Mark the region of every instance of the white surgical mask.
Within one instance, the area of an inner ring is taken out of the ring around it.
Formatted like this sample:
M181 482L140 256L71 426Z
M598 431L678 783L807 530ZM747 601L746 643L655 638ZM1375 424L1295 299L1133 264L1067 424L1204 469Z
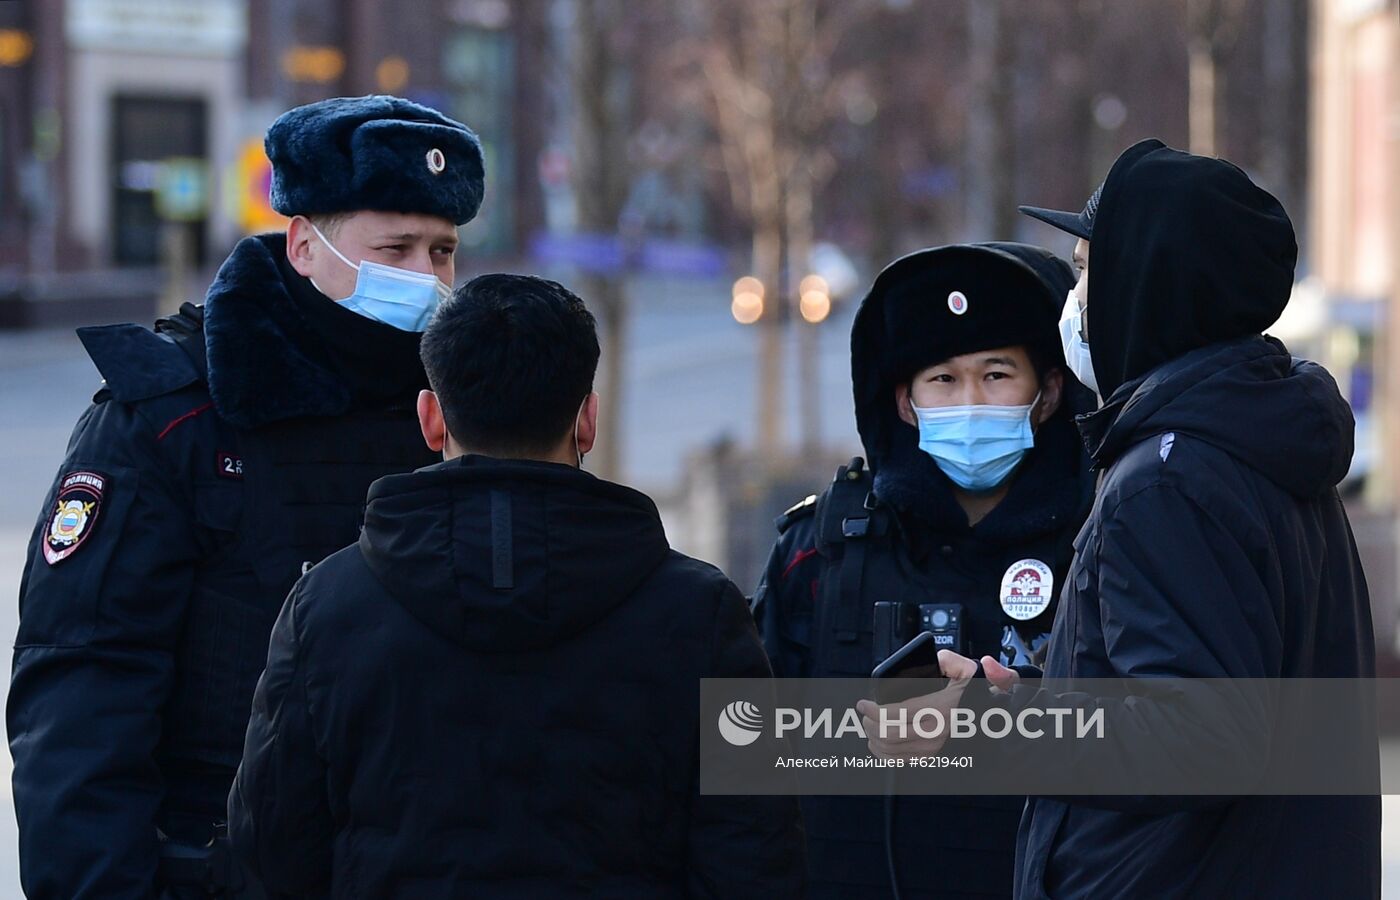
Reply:
M1083 313L1079 307L1076 293L1072 289L1068 294L1059 323L1059 327L1064 355L1067 365L1080 382L1098 395L1099 391L1092 363L1089 344L1084 340L1082 327Z
M407 332L422 332L441 301L451 294L451 288L435 276L364 260L357 264L345 257L312 223L311 228L324 244L346 265L357 271L356 287L351 296L335 301L349 310ZM312 286L325 293L312 279Z

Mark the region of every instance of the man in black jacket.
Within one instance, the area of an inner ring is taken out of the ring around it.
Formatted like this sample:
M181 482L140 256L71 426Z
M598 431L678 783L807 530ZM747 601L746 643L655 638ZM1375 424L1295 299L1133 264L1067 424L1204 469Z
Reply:
M1044 668L1046 679L1360 679L1374 675L1374 645L1366 583L1336 486L1347 472L1353 449L1353 418L1329 373L1260 333L1278 318L1289 298L1297 249L1291 223L1278 202L1227 161L1191 156L1149 139L1123 152L1083 215L1037 213L1078 234L1081 281L1068 300L1063 333L1071 366L1086 366L1105 403L1079 424L1101 479L1093 510L1080 536ZM1021 824L1017 860L1018 898L1379 896L1380 805L1378 796L1270 796L1243 778L1230 785L1238 796L1031 797ZM1183 737L1204 732L1167 702L1136 704L1060 693L1055 706L1094 706L1104 711L1107 731L1189 770L1247 772L1263 780L1292 749L1286 735L1306 732L1318 712L1302 704L1247 709L1253 727L1230 741L1212 744ZM1361 714L1343 724L1354 784L1377 783L1377 757ZM1018 677L985 656L981 661L993 683L1012 690L1008 705L1049 702L1013 685ZM871 746L881 756L935 752L939 743L876 741ZM945 674L968 679L976 664L951 656L943 660Z
M702 677L767 677L771 672L742 595L718 570L669 549L654 503L636 491L595 478L578 468L595 439L598 403L592 387L599 351L593 319L579 299L555 283L523 276L491 275L475 279L444 304L424 335L422 351L432 390L420 395L418 411L425 439L446 461L372 486L361 540L318 565L295 586L274 629L267 668L256 692L243 761L228 802L234 849L273 891L346 897L794 897L802 890L802 844L796 802L788 797L701 796L698 792L698 685Z

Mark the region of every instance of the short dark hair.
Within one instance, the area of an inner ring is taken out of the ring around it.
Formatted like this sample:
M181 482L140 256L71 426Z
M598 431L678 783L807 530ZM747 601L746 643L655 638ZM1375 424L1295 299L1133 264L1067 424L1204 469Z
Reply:
M438 396L449 433L461 445L491 455L543 454L553 450L573 426L581 404L592 390L600 353L595 320L580 298L556 282L526 275L488 274L472 279L442 303L422 336L420 352L431 387Z

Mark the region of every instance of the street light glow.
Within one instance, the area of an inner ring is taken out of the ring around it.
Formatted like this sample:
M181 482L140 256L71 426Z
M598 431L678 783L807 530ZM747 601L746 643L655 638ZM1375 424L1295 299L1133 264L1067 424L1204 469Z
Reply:
M810 324L817 324L823 321L829 316L831 309L831 302L829 284L821 275L809 274L801 280L799 287L800 294L799 311L802 318Z
M741 277L735 281L732 291L733 297L737 299L741 294L754 294L761 300L765 294L765 289L763 283L757 278L750 275L746 275Z
M744 291L735 294L731 307L732 315L737 322L744 325L750 325L762 318L764 306L762 297L757 293L750 291Z
M831 309L831 303L829 294L823 291L811 290L803 293L800 299L799 310L803 319L809 323L814 324L822 322L829 316Z

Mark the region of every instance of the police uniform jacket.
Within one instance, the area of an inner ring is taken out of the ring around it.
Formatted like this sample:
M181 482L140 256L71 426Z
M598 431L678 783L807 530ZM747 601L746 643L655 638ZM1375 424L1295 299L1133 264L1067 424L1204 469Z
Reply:
M200 313L192 308L156 331L133 325L79 329L81 340L106 381L78 423L32 534L21 587L20 620L7 713L24 890L30 898L146 898L156 893L162 841L205 845L216 835L241 749L254 687L264 664L271 626L292 584L307 569L357 537L366 489L378 477L435 462L419 435L412 401L426 381L417 358L417 337L336 307L287 266L281 234L243 240L223 265Z
M917 430L897 417L892 383L883 372L894 342L916 339L884 324L902 318L886 308L891 297L877 285L862 303L852 334L852 371L857 421L869 464L843 468L827 490L788 511L778 522L780 534L752 603L777 676L867 678L875 666L873 627L875 602L961 604L965 654L989 654L1015 666L1040 659L1072 555L1072 543L1089 508L1093 481L1072 417L1091 403L1086 391L1066 372L1066 397L1059 410L1039 430L1004 499L982 520L971 526L936 463L918 448ZM1012 889L1015 837L1023 802L1021 797L955 797L901 796L894 802L891 833L897 874L904 897L1009 897ZM890 894L882 800L877 797L803 797L812 897L886 899ZM1033 247L991 244L1029 262L1042 282L1044 304L1061 304L1071 281L1067 267ZM969 291L965 303L978 304L983 298ZM942 306L947 290L930 300Z

